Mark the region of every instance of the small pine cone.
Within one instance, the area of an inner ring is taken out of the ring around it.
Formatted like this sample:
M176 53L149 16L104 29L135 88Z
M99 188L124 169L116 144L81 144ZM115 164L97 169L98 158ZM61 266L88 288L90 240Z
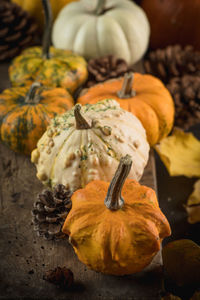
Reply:
M179 45L169 46L164 49L158 49L154 51L149 52L149 53L144 61L144 67L146 72L158 77L165 83L169 82L170 78L179 76L183 76L185 74L200 75L200 51L194 51L193 46L187 46L184 48Z
M70 288L73 284L74 283L74 279L73 274L71 270L66 268L66 267L58 267L53 270L47 271L45 275L44 274L43 279L58 286L59 287L66 289Z
M88 63L88 73L89 75L87 83L86 82L86 87L90 87L98 83L103 82L111 78L116 78L125 74L126 72L131 71L131 68L129 68L125 60L116 57L112 55L109 55L94 59L90 59Z
M27 12L22 9L21 7L14 3L9 0L1 0L0 9L0 61L8 60L12 58L21 52L21 50L32 44L36 35L37 26Z
M186 75L182 77L175 77L171 79L167 86L168 89L172 95L175 103L175 125L183 127L185 129L189 128L192 125L198 122L200 115L200 76Z
M44 190L41 194L38 194L37 200L34 204L34 209L32 210L34 229L39 234L37 235L42 236L46 239L50 240L54 239L57 240L62 239L66 237L61 230L64 222L70 210L72 205L71 200L71 196L72 194L70 190L66 189L64 185L60 184L54 187L53 191L47 190L49 189Z

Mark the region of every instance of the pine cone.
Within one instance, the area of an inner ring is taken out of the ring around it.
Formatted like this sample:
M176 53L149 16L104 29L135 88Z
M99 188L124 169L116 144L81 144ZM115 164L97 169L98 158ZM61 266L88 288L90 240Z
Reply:
M66 237L61 231L64 222L71 208L71 196L72 194L70 190L66 189L64 185L59 184L51 191L47 189L40 194L38 194L38 200L34 204L34 208L32 211L33 218L34 230L37 231L39 236L43 236L44 238L49 240L54 239L58 240Z
M66 268L67 267L58 267L53 270L47 271L43 278L45 280L58 286L62 288L68 289L69 288L73 285L74 281L74 279L73 274L71 270Z
M0 9L0 21L1 19L0 26L0 61L6 60L11 58L19 54L22 49L28 46L32 43L34 38L36 34L37 25L33 21L31 17L21 7L14 3L9 0L1 0Z
M186 129L198 122L199 122L200 118L200 76L186 75L182 77L175 77L171 79L167 87L172 95L175 103L175 125L180 126Z
M185 74L189 74L198 76L200 73L200 52L194 51L192 46L187 46L183 49L179 44L174 46L169 46L164 49L159 49L150 52L144 61L144 65L146 72L156 76L160 78L163 82L168 83L171 77L183 76Z
M111 78L115 78L121 76L126 73L126 72L131 70L128 66L125 60L116 57L112 55L109 55L94 59L90 59L88 63L88 75L89 73L87 84L86 82L86 87L90 87L96 84L107 80Z

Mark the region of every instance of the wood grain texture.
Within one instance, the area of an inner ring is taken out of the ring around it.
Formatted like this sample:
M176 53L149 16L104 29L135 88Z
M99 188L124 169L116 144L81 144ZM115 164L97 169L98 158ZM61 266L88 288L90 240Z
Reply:
M36 177L36 170L29 157L17 154L12 151L0 142L0 299L37 299L76 300L81 299L85 300L112 299L126 300L130 299L137 300L153 300L160 299L161 281L159 272L161 264L161 256L160 251L150 266L142 272L131 276L118 277L100 274L88 269L80 262L79 262L67 240L59 242L54 242L46 241L36 235L31 222L31 211L37 193L42 191L43 187ZM53 269L58 266L65 266L71 269L74 274L75 281L75 285L73 289L69 291L63 291L50 284L43 280L44 273L48 270ZM156 189L154 156L151 151L149 162L145 170L141 183ZM4 65L0 67L0 90L9 86L7 75L7 66ZM137 66L138 72L141 68L141 64Z

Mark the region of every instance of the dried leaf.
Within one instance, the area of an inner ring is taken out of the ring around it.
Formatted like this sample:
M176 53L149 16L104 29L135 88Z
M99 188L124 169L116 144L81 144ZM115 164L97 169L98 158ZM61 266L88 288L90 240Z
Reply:
M194 189L192 193L189 197L187 203L187 204L185 207L188 214L188 221L190 224L194 224L195 223L200 222L200 180L198 180L194 185Z
M181 300L181 298L172 294L168 293L168 294L161 298L161 300Z
M168 171L171 176L178 176L183 175L189 177L200 177L200 141L191 133L186 133L181 130L176 128L172 135L162 140L159 144L155 146L155 148L166 167Z
M191 300L200 300L200 291L196 291L192 297L192 298L189 299Z

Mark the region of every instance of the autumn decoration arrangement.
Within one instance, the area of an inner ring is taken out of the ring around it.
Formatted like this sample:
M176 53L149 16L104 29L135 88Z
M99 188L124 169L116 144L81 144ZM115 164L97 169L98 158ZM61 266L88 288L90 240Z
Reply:
M87 64L84 58L70 51L61 50L50 47L52 15L49 1L43 0L43 4L46 23L42 47L34 47L25 49L23 53L15 58L10 65L9 72L11 82L13 87L4 91L0 96L0 108L1 106L0 117L1 140L13 150L21 153L30 155L31 151L35 148L38 140L44 132L52 117L59 113L64 113L74 105L74 101L71 94L87 79ZM18 7L16 4L10 4L12 5Z
M32 210L34 229L41 236L48 240L68 239L80 261L93 270L107 274L118 275L125 275L139 272L149 265L161 247L162 240L171 234L170 225L159 207L155 192L150 188L142 185L138 182L143 174L149 158L150 147L154 147L160 156L171 176L180 175L200 177L200 142L191 134L179 129L172 131L174 123L179 125L185 123L185 110L200 116L200 69L199 36L197 15L200 11L200 4L197 0L192 4L185 0L177 14L173 19L171 10L178 5L178 0L169 1L147 0L140 1L141 7L132 0L105 0L89 1L63 0L58 2L54 0L28 1L15 0L7 2L3 0L0 12L3 22L0 32L3 42L0 46L0 61L15 56L9 67L9 75L12 86L0 93L0 139L13 150L22 154L30 155L37 171L36 176L48 188L39 194ZM191 264L199 263L199 247L187 241L168 243L163 252L165 271L178 283L184 284L183 274L176 273L174 258L181 267L180 256L187 265L191 258L184 250L191 247L195 257ZM188 222L192 224L200 221L200 187L198 179L185 207L188 214ZM58 268L46 275L46 280L52 282L58 279L61 285L69 281L71 286L74 275L66 268ZM135 73L133 65L143 57L149 46L149 39L153 50L149 51L144 60L144 68L147 74ZM27 47L31 42L37 27L34 22L37 22L40 32L44 32L42 46ZM41 11L43 4L45 19L44 30ZM198 270L191 279L195 281L199 274ZM12 27L12 20L16 14L15 23ZM22 7L31 14L23 13ZM196 12L191 19L191 11ZM23 31L23 36L16 34ZM30 15L36 20L31 21ZM181 44L171 46L176 42ZM16 56L25 47L21 54Z

